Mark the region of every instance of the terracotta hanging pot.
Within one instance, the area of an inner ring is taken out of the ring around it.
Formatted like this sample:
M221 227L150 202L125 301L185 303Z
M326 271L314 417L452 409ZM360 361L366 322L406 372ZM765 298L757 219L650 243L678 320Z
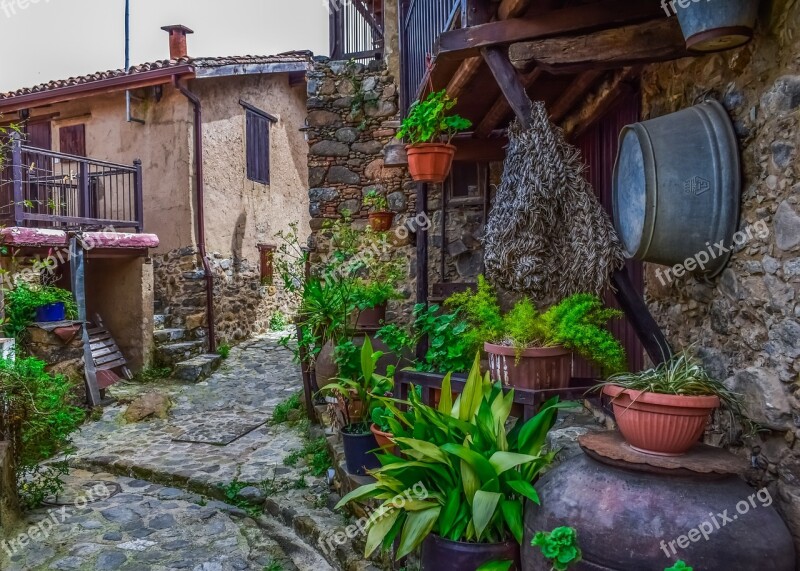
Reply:
M615 418L622 435L631 447L640 452L664 456L679 456L687 452L701 437L713 411L720 406L720 399L716 396L690 396L661 394L627 389L614 385L607 385L602 392L611 397Z
M373 212L369 213L368 218L371 229L376 232L386 232L391 228L394 218L394 213L390 211L380 211L378 212Z
M409 164L409 171L414 182L441 183L446 180L450 172L456 149L453 145L442 143L423 143L406 146Z
M572 366L573 356L572 352L561 347L533 348L523 350L517 357L517 350L513 347L485 343L484 348L489 358L489 368L492 380L501 382L506 386L538 390L568 388L572 375Z

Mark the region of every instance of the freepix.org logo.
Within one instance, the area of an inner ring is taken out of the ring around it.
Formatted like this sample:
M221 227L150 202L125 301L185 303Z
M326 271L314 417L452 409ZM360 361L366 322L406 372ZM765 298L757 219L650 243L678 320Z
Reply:
M0 0L0 9L8 19L18 14L18 12L23 11L33 5L41 3L49 3L51 0Z
M712 0L662 0L661 5L665 12L668 17L671 17L677 15L677 8L685 9L689 7L692 3L703 2L709 2Z

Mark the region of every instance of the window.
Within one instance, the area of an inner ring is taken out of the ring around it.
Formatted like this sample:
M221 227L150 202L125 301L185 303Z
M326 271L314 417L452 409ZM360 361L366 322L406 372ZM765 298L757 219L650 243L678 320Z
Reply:
M270 123L275 122L276 118L269 114L241 101L239 103L246 108L246 145L247 175L248 179L264 184L270 184Z
M63 127L59 128L59 149L61 153L84 157L86 156L85 127L84 123L76 125Z
M448 193L448 201L454 203L482 203L487 184L487 169L484 163L462 162L457 161L453 163L453 167L447 183Z

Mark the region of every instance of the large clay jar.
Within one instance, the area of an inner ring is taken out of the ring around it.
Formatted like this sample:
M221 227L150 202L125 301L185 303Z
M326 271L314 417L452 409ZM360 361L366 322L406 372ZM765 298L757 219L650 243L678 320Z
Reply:
M332 341L328 341L321 349L315 360L314 369L317 386L321 389L329 384L333 382L338 372L338 368L334 360L334 345Z
M571 526L577 530L579 546L583 552L583 560L569 571L662 571L681 559L696 570L709 571L795 571L795 556L792 536L776 510L766 490L756 491L737 476L718 468L726 462L723 450L704 458L696 450L693 457L666 458L644 455L639 465L583 453L561 464L544 475L536 485L542 506L527 503L524 520L525 538L522 544L523 571L549 571L550 566L530 543L537 531L549 531L560 526ZM706 474L689 469L692 463L694 470L712 470ZM620 450L626 446L620 439Z

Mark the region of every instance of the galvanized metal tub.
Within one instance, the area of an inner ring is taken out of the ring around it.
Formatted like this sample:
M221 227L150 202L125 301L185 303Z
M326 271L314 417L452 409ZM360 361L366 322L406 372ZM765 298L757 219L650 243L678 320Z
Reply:
M675 10L685 38L688 49L700 52L712 52L735 48L746 43L752 38L758 12L758 0L694 0L685 7L675 4Z
M627 256L635 259L670 266L682 265L689 260L694 260L686 268L712 277L722 272L730 257L731 251L722 251L713 245L722 242L724 250L729 250L738 225L741 195L741 171L738 146L732 123L725 109L717 101L708 101L682 111L625 127L620 136L619 152L614 172L613 197L614 221Z

